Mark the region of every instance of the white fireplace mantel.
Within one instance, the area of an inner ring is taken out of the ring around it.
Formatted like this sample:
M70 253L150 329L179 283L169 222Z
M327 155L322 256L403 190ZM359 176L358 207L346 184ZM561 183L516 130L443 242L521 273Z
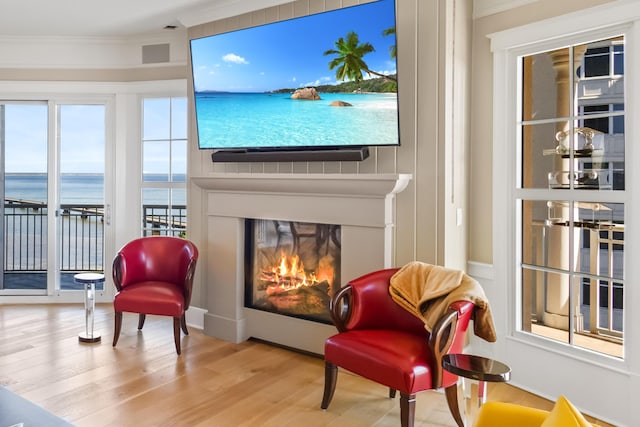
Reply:
M204 331L208 335L234 342L240 342L253 337L322 355L324 340L336 331L333 326L271 313L244 307L244 222L245 218L283 220L341 225L341 277L351 279L374 270L393 266L395 253L395 195L405 189L413 177L408 174L281 174L224 173L190 177L190 182L202 191L206 239L204 282L206 287L206 309Z
M310 194L329 194L347 196L355 195L362 196L384 196L398 193L404 190L412 178L411 174L263 174L241 173L235 174L222 173L191 177L191 181L201 188L209 190L247 192Z

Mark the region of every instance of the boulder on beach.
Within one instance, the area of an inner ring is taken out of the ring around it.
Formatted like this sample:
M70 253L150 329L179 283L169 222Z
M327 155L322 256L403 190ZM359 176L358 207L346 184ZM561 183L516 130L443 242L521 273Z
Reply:
M344 101L338 100L336 100L332 102L331 101L330 106L347 107L349 107L353 105L349 103Z
M321 99L317 92L316 88L310 87L308 88L304 88L295 90L295 92L291 95L291 99L310 100L319 100Z

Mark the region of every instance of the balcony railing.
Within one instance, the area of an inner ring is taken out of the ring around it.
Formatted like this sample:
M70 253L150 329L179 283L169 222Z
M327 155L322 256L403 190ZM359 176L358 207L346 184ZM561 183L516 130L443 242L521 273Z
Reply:
M48 232L47 218L49 211L46 203L12 199L5 199L4 212L4 273L16 272L46 272L48 268L47 252ZM61 273L69 273L83 271L91 271L100 272L104 271L104 212L102 204L63 204L57 212L59 220L59 265ZM186 205L177 206L157 205L144 205L142 221L145 235L159 234L172 235L184 235L186 227Z
M170 207L162 204L145 204L143 207L143 219L142 217L144 236L153 235L168 235L181 237L185 237L186 229L186 205L174 205Z
M23 271L34 272L46 271L47 266L47 236L48 232L47 221L48 209L45 203L9 199L5 199L4 212L4 272L11 272Z
M623 300L624 286L621 273L624 255L624 241L625 227L621 224L613 223L599 227L585 227L582 232L583 237L576 267L575 293L577 302L575 331L581 335L600 339L619 344L623 343ZM537 265L546 265L548 249L546 239L548 224L540 221L535 223L535 231L532 235L533 240L531 244L535 249ZM548 289L545 281L542 286L532 288L531 320L539 325L545 325L544 315Z

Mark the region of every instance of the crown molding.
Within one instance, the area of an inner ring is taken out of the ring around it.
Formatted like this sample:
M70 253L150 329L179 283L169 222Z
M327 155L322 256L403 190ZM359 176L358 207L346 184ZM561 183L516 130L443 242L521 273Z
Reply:
M178 31L152 33L127 37L84 37L65 36L51 37L29 36L0 36L0 68L29 69L50 68L95 69L144 68L146 64L142 64L142 46L156 44L170 44L171 59L169 63L163 64L152 64L153 67L184 65L188 63L186 28Z
M540 0L474 0L473 17L476 19L482 17L491 15L532 3L539 1Z
M291 0L255 0L251 1L241 0L221 0L206 8L200 8L182 14L178 17L178 21L187 28L202 24L219 20L266 8L272 7L291 2Z

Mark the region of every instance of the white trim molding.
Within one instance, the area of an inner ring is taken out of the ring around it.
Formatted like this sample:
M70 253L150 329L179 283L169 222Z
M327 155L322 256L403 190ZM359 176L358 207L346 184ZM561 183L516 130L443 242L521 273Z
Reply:
M128 68L147 68L151 66L186 66L188 62L188 47L186 31L181 29L176 31L152 34L141 37L124 37L120 38L94 37L45 37L23 36L0 36L0 69L87 69L106 70ZM142 57L142 46L159 44L170 44L170 62L159 64L143 64Z
M474 19L495 14L519 7L521 6L539 1L540 0L474 0L474 4L473 15Z

